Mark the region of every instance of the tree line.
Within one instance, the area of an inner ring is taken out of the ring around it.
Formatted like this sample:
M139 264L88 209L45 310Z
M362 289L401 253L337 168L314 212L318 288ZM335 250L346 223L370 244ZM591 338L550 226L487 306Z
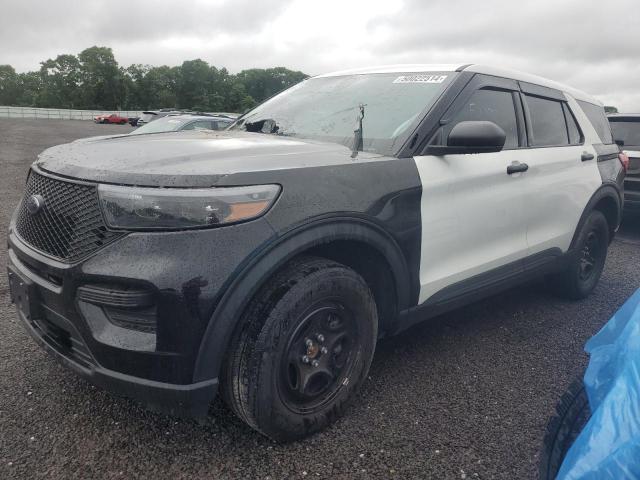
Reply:
M119 66L110 48L94 46L84 50L77 55L63 54L42 62L39 70L18 74L11 65L0 65L0 105L74 109L117 110L143 110L165 108L191 109L197 111L244 112L270 96L307 78L304 73L282 67L244 70L236 74L231 74L224 68L218 68L200 59L184 61L180 66L155 66L136 64L125 67Z

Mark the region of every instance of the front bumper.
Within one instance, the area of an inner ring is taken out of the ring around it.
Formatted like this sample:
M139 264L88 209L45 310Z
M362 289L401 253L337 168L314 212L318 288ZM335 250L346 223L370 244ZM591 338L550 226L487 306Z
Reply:
M179 232L131 233L75 264L63 263L32 248L16 235L13 222L9 230L8 266L12 298L17 305L19 318L35 341L65 366L90 382L113 393L140 401L152 409L179 416L198 417L206 416L210 403L217 393L218 377L194 380L194 370L205 331L219 297L241 263L262 242L271 237L273 231L263 219L245 224L217 229ZM156 310L155 329L152 333L135 331L112 324L103 305L95 304L79 295L84 286L106 285L112 286L141 286L151 293ZM216 247L224 246L224 256Z
M58 325L50 324L44 319L27 319L23 311L18 308L18 316L22 323L34 340L61 364L92 384L105 389L115 394L142 402L150 409L176 416L200 418L206 416L209 404L216 393L218 385L218 380L214 379L187 385L177 385L149 380L124 374L103 368L86 359L78 360L79 353L72 353L73 349L69 350L63 347L57 342L51 330ZM66 323L66 327L70 329L71 325Z

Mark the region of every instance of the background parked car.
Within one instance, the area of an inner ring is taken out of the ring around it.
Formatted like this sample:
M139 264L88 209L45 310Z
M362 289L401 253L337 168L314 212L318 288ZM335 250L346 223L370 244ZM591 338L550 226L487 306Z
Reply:
M136 123L137 126L141 126L154 120L162 117L168 114L160 111L144 111L138 119ZM182 113L180 112L173 112L176 113Z
M627 155L629 163L625 180L625 210L640 213L640 114L612 114L608 116L615 141L622 147L624 153Z
M188 110L164 109L159 109L161 110L147 111L142 112L142 116L135 118L135 125L130 119L129 123L133 126L141 126L153 121L169 115L187 114L196 115L218 117L229 119L230 121L234 121L241 115L236 113L222 112L204 112Z
M104 124L124 124L128 123L129 119L114 113L109 115L101 115L94 117L94 122Z
M132 135L137 134L144 134L165 132L202 129L207 130L221 130L227 127L234 121L230 118L204 115L180 114L182 115L168 115L153 122L146 124L131 132Z

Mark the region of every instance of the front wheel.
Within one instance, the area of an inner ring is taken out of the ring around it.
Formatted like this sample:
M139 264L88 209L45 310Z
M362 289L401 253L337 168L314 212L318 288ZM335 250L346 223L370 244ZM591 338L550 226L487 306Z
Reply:
M341 264L321 258L305 257L288 263L251 302L233 339L223 375L223 396L234 412L254 429L277 441L290 441L304 437L322 429L339 417L366 377L374 352L377 335L377 312L373 297L366 283L356 272Z
M571 299L581 299L586 297L593 291L601 276L605 264L609 242L609 230L606 218L600 211L594 210L589 215L579 231L574 252L565 270L551 277L552 286L561 295Z

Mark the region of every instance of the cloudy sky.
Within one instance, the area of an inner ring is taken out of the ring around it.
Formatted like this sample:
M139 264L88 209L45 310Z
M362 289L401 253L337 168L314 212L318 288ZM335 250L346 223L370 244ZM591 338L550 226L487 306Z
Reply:
M399 63L487 63L514 68L545 76L587 91L623 111L640 111L640 6L637 0L456 0L129 0L82 1L62 0L2 0L0 7L0 64L10 63L19 71L38 69L39 62L62 53L78 53L89 45L111 46L120 65L135 63L179 65L185 59L201 58L219 67L225 66L232 72L253 67L284 66L311 74L359 66Z

